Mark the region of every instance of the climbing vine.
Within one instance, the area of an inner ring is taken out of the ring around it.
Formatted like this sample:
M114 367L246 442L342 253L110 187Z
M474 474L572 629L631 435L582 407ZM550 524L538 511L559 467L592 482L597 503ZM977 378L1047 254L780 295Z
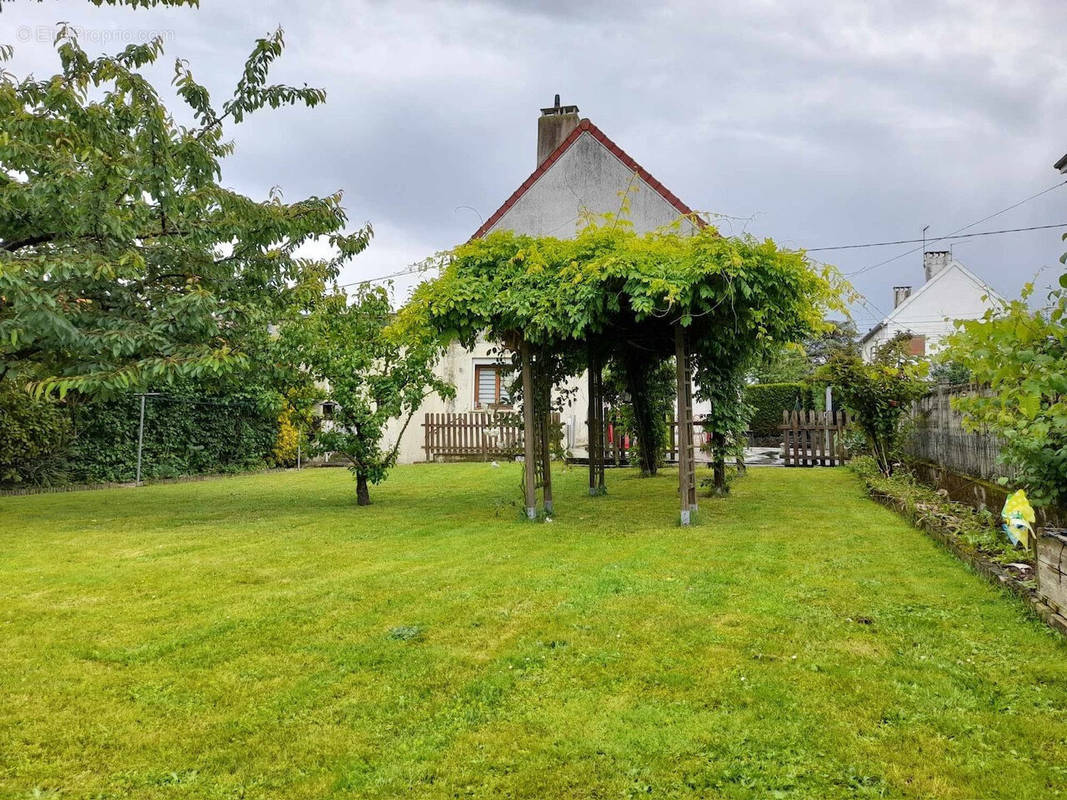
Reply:
M688 236L675 227L638 235L622 220L606 217L591 222L573 239L523 236L504 230L467 243L441 257L439 277L418 287L396 325L431 329L444 340L457 340L469 348L481 334L514 350L524 341L540 350L552 352L564 367L554 378L579 375L586 367L590 342L603 350L608 362L637 364L645 377L674 353L676 328L688 331L699 395L716 404L709 423L725 443L736 434L744 409L739 379L768 348L800 339L822 329L826 309L840 309L841 282L829 267L818 272L801 252L782 250L772 241L743 237L723 237L709 225ZM650 398L631 396L631 401L637 409ZM729 378L729 388L719 387L724 375ZM636 388L648 381L626 381Z

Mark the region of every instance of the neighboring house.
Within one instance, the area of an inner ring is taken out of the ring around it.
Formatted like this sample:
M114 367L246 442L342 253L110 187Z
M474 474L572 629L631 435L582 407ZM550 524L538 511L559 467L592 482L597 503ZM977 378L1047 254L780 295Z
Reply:
M682 232L691 232L705 224L689 208L588 119L579 119L577 106L560 106L558 94L553 107L542 109L538 122L536 169L471 237L475 239L494 231L509 230L522 234L566 238L575 236L586 214L620 213L625 204L629 207L625 215L637 233L644 233L679 221ZM427 413L462 413L481 409L508 408L509 367L498 363L499 345L480 340L471 352L453 344L437 368L440 375L455 385L457 394L451 402L435 396L429 397L403 436L398 459L404 463L426 460L422 424ZM574 394L561 416L568 448L576 455L585 455L587 402L585 375L573 380ZM398 424L390 432L395 436L399 430ZM703 410L695 406L694 413L699 415Z
M1005 301L995 291L946 251L924 253L925 283L914 292L911 286L894 286L894 307L891 313L862 337L860 343L864 360L870 360L877 348L901 332L911 336L911 352L916 355L932 355L941 347L945 337L954 331L954 320L978 319L989 309Z

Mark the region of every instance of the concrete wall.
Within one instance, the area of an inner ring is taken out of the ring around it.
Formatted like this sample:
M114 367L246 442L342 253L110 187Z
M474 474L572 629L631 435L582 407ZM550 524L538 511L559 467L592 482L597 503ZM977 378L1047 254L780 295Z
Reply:
M576 235L582 213L587 210L597 214L620 212L621 194L631 189L629 218L637 232L642 233L670 224L681 216L675 208L625 165L590 133L586 130L546 172L498 221L491 230L509 230L528 235L570 238ZM692 231L692 223L685 221L686 228Z

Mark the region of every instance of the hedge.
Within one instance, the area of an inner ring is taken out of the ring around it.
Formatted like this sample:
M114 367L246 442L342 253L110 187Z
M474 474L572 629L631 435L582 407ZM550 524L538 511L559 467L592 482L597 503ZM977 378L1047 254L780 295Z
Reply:
M797 408L806 409L814 408L814 400L810 385L798 383L753 384L745 388L745 401L752 409L749 428L753 435L758 437L778 435L784 410Z
M212 397L189 393L169 393L146 399L142 471L142 479L167 478L204 473L236 472L270 466L279 426L276 409L260 409L252 398L237 396ZM75 435L70 458L70 480L81 483L134 480L136 470L140 401L135 395L110 401L97 402L78 408L75 413Z
M135 394L107 401L52 403L34 401L15 387L4 387L0 395L0 484L60 485L65 483L132 482L136 473L140 399ZM216 395L200 392L189 386L146 399L141 478L150 479L257 469L274 465L273 452L279 433L279 410L271 393L255 392Z

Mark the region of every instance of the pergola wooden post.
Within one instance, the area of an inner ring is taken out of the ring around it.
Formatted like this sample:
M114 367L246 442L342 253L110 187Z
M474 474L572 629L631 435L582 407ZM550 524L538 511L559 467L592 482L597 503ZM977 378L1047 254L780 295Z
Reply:
M540 411L540 428L541 432L540 441L541 447L542 487L543 505L546 516L554 513L554 508L552 490L551 463L551 443L550 439L551 431L550 394L550 387L542 399L543 405Z
M692 394L691 371L687 331L677 322L675 328L676 379L679 480L680 518L681 525L689 525L691 521L691 512L697 510L695 456L693 441Z
M603 398L603 370L600 358L591 351L588 360L588 412L587 416L588 440L587 446L589 466L589 494L593 496L605 494L605 462L606 458L604 405Z
M534 520L537 516L536 470L537 449L535 439L535 418L533 377L529 343L524 338L520 344L521 370L523 393L524 451L524 482L525 508L527 519Z

